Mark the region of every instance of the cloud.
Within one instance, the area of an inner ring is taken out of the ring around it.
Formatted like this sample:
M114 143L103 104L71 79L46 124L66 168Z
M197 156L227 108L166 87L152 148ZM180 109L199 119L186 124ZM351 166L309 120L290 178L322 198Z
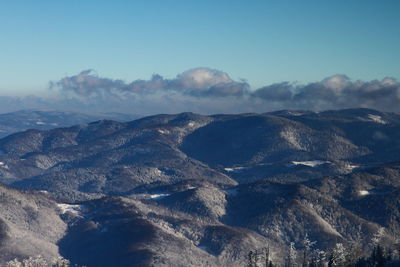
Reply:
M286 82L267 86L256 90L251 95L255 98L261 98L266 103L273 103L279 106L283 109L297 109L320 110L350 108L356 108L360 107L377 109L379 110L400 112L400 83L396 80L392 78L385 78L382 80L374 80L366 82L358 80L353 82L349 77L342 75L335 75L318 82L301 85Z
M298 104L303 108L310 106L311 109L319 110L328 109L352 108L361 107L390 111L400 111L399 102L400 104L400 85L395 79L387 78L380 81L376 80L367 82L361 81L351 81L348 77L341 75L334 75L336 76L329 77L318 83L312 83L303 87L299 91L293 98L294 103Z
M79 96L91 97L92 96L103 96L116 95L120 96L135 95L154 94L162 92L174 91L186 95L190 95L198 97L206 96L209 97L241 96L247 91L249 87L247 83L233 81L227 73L213 69L207 68L195 68L179 74L173 79L164 79L161 75L155 74L148 80L136 80L130 83L126 83L121 80L116 80L100 77L91 70L85 70L76 75L63 78L59 81L50 83L50 88L58 88L63 92L72 92Z
M145 115L159 113L177 113L185 111L190 111L203 114L222 113L263 112L286 109L321 110L365 107L385 111L400 112L400 84L396 79L390 78L368 81L352 80L345 75L334 75L313 83L301 84L290 82L282 82L264 86L260 88L251 90L249 84L243 81L235 81L226 73L218 70L207 68L196 68L180 73L175 78L167 79L155 73L149 80L135 80L131 82L101 77L91 70L86 70L72 76L68 76L57 81L49 83L54 92L52 98L29 97L21 98L0 98L1 110L36 108L71 110L85 112L116 112L133 113Z
M57 87L62 88L63 91L76 93L78 95L84 96L88 96L96 94L108 93L109 94L117 90L121 90L125 85L122 80L114 80L107 78L101 78L94 74L92 70L85 70L76 75L72 76L63 78L59 81L55 82L50 82L50 87L53 88Z
M229 75L223 72L207 68L196 68L184 72L176 77L176 81L180 88L201 89L207 88L213 86L220 84L232 83L233 81L229 76Z
M282 82L284 83L279 83L270 85L260 88L253 93L251 94L255 97L263 99L270 102L282 102L291 101L293 96L293 92L294 90L293 85L288 82Z

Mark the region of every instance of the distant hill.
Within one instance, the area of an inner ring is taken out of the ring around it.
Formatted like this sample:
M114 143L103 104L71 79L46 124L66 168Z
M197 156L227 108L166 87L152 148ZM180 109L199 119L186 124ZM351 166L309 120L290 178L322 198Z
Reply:
M119 113L112 113L91 115L82 113L72 112L49 111L29 110L22 110L10 113L0 114L0 138L13 133L23 131L29 129L35 129L46 130L61 127L66 127L82 123L105 119L120 121L129 121L141 117L137 115L131 115Z

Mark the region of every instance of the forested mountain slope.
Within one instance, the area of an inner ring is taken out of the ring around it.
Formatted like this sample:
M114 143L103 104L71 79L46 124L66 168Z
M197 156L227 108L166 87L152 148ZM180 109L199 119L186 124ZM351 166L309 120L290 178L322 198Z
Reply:
M367 252L371 249L371 239L384 228L383 244L394 244L400 236L400 115L365 109L351 109L316 113L307 111L284 111L262 114L248 114L203 116L190 113L152 116L129 122L118 122L105 120L48 130L29 130L8 136L0 140L0 182L16 189L32 191L22 193L14 189L7 189L17 195L40 196L50 203L48 209L41 209L61 222L57 238L42 238L56 247L49 255L60 254L74 263L91 266L213 266L244 266L249 251L269 246L274 260L283 259L291 242L299 249L303 248L305 238L316 242L316 248L329 249L340 243L346 244L357 243ZM60 209L60 203L67 204L63 213ZM23 209L22 203L14 208Z

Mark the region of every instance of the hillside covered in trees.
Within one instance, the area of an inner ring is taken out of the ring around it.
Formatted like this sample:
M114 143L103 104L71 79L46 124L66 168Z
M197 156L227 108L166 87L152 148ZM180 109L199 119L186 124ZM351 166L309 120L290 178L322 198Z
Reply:
M396 266L398 262L398 246L400 235L400 115L365 109L352 109L325 112L295 111L283 111L261 114L245 114L204 116L191 113L152 116L128 122L119 122L106 120L47 130L32 129L10 135L0 139L0 244L0 265L16 260L14 264L39 255L50 264L59 257L81 266L263 266L269 260L273 266Z

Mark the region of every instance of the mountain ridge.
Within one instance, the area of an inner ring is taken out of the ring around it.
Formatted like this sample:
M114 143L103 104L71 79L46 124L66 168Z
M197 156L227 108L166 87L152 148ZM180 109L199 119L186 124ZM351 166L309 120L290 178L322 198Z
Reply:
M121 266L150 266L154 264L165 266L244 266L249 250L270 246L275 261L282 258L292 241L301 250L303 240L308 237L315 241L319 249L330 249L337 243L359 242L366 252L370 247L369 240L383 227L386 232L384 242L391 245L400 235L400 212L398 208L400 188L400 115L363 109L320 112L281 111L267 114L201 115L190 113L156 115L128 122L104 120L51 130L30 130L10 135L0 140L0 182L16 189L41 191L67 210L64 214L57 212L67 228L55 244L60 254L75 263L91 266L106 266L111 262L102 256L96 257L89 255L107 255ZM131 227L143 228L143 232L136 232ZM105 240L111 240L115 247L105 244ZM84 236L87 243L79 244Z

